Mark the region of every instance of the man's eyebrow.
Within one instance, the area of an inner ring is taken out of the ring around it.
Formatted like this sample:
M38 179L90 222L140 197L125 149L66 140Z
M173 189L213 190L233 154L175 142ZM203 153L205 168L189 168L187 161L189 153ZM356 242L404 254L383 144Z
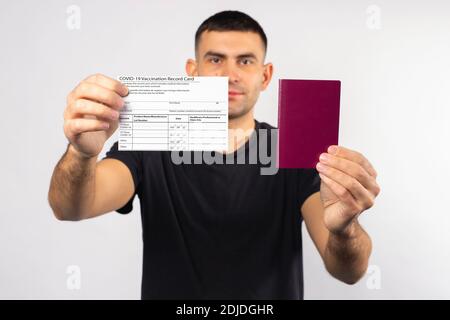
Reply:
M240 59L245 58L252 58L256 60L258 60L255 54L251 53L243 53L245 54L241 54L236 57Z
M204 54L204 58L209 57L207 56L212 56L217 57L224 58L228 57L225 54L217 52L212 51L208 51ZM237 56L238 59L247 58L252 58L256 60L258 60L255 54L250 52L248 53L244 53Z
M205 58L209 56L213 56L223 58L227 57L225 56L227 55L217 52L211 51L207 51L204 55L204 59Z

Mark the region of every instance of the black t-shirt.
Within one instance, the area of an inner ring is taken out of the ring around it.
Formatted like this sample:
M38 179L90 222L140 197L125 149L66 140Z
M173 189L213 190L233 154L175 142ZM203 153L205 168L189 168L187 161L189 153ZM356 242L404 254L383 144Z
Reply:
M320 190L320 179L315 169L279 169L275 175L262 175L260 169L265 166L259 161L255 164L207 164L176 164L172 160L170 151L118 151L117 141L104 157L117 159L125 163L131 172L140 202L144 245L143 254L143 271L141 291L141 299L303 299L303 276L301 228L302 218L300 208L303 202L312 194ZM255 121L255 130L252 137L260 138L260 129L266 129L270 140L271 125ZM135 195L117 213L130 213ZM249 148L249 140L242 147L247 152Z

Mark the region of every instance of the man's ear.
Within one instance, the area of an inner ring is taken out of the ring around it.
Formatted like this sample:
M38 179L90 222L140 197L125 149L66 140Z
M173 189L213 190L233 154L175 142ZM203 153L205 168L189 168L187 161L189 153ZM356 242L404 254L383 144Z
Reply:
M192 59L188 59L186 62L186 64L185 69L188 76L198 76L197 65L196 61Z
M263 77L262 88L261 86L261 91L263 91L266 89L270 82L273 74L273 65L272 63L268 63L264 65Z

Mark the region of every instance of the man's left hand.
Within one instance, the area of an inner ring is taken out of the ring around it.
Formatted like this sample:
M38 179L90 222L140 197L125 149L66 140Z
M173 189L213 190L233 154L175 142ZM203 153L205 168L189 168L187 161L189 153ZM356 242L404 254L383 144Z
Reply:
M324 208L324 222L329 231L333 233L347 236L351 236L357 217L364 211L372 207L376 198L380 192L380 188L376 181L377 173L368 160L359 152L342 147L333 145L328 148L328 152L321 154L320 161L316 167L322 180L321 185L320 194Z

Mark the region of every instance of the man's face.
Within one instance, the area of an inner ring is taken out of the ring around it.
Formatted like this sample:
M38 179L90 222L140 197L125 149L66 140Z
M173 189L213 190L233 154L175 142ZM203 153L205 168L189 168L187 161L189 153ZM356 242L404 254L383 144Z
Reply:
M251 32L229 31L220 32L216 31L207 31L202 33L198 46L196 54L196 61L189 59L186 65L187 73L191 76L229 76L229 82L228 94L229 104L229 118L231 119L240 117L248 113L254 106L259 96L260 91L265 90L269 83L272 75L272 64L269 63L264 66L264 54L265 56L263 41L257 33Z

